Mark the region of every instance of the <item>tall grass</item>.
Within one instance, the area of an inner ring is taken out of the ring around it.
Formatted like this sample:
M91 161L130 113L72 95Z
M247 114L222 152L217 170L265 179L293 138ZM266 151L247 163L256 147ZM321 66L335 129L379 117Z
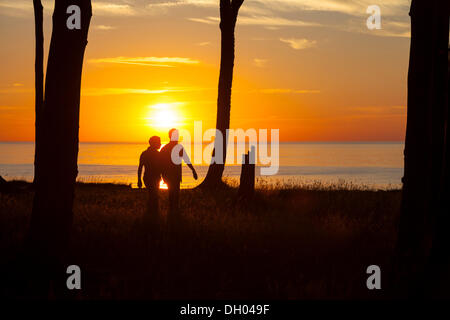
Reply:
M352 185L259 185L253 200L247 207L235 203L237 188L229 187L217 192L205 192L198 189L181 191L181 217L176 225L168 227L166 219L168 208L167 191L161 191L160 216L149 216L146 211L147 191L111 184L78 184L74 209L75 217L70 256L72 263L80 266L82 271L82 289L80 299L116 299L234 298L314 299L319 298L382 298L384 293L368 291L366 287L366 268L373 263L388 271L396 235L396 226L401 196L399 190L376 190L362 189ZM32 192L0 195L0 208L1 260L3 267L17 254L26 232L31 210ZM9 295L10 291L6 288L2 294Z

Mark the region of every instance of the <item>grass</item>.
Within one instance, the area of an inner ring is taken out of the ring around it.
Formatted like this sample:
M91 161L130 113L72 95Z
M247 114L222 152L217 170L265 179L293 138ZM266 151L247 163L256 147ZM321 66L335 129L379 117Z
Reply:
M168 230L166 222L167 206L167 191L161 191L160 216L154 219L146 219L146 191L134 189L122 185L79 183L76 190L74 230L72 236L71 253L72 263L80 266L82 271L82 289L79 297L83 299L244 299L248 298L293 299L383 299L383 290L368 291L366 287L366 268L373 264L380 265L382 272L389 269L396 237L396 223L399 213L401 194L400 190L372 190L347 184L333 185L261 185L249 207L236 206L234 201L237 190L232 187L213 193L194 189L181 191L181 218L176 228ZM33 192L16 193L0 194L0 240L2 266L13 260L19 251L29 223ZM2 293L7 296L12 292L5 288Z

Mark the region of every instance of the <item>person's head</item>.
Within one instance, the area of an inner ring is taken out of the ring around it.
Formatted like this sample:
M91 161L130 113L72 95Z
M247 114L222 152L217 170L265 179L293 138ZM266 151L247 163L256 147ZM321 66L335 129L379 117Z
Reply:
M155 149L159 149L161 146L161 140L159 136L153 136L149 139L149 143L150 147L154 148Z
M179 138L179 133L177 129L173 128L170 130L169 131L169 135L170 141L172 141L177 142Z

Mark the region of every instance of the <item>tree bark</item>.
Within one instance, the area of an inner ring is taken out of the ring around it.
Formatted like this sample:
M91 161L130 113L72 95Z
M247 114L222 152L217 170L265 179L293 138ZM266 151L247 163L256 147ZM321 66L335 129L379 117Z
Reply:
M35 23L35 148L34 171L34 182L35 184L38 176L39 164L38 166L39 159L38 158L40 154L39 150L41 123L44 96L43 87L43 45L44 41L43 30L43 7L40 0L33 0Z
M90 0L81 0L76 3L81 8L81 29L68 29L66 21L70 14L66 13L67 8L74 3L69 0L60 0L55 2L53 17L53 27L47 69L45 87L45 97L38 139L39 151L37 166L40 174L37 180L32 212L29 238L31 251L42 281L40 291L44 294L49 290L45 286L53 283L55 289L64 287L65 283L61 277L65 272L63 261L68 245L69 237L72 225L73 212L74 190L77 174L80 92L83 58L86 45L89 26L92 13Z
M448 119L448 58L447 54L449 30L449 11L448 3L443 1L421 1L413 0L411 6L411 37L410 58L408 74L408 99L407 122L404 156L404 169L402 203L397 246L396 269L396 286L400 288L400 294L414 296L423 295L427 289L426 272L431 266L430 254L444 243L439 238L441 223L448 222L448 211L444 214L438 208L448 202L445 197L448 179L445 175L448 159L446 151L448 147L447 131Z
M206 177L200 186L215 187L220 185L222 181L222 177L226 158L228 140L226 133L229 128L230 124L231 96L234 63L235 57L235 28L239 10L244 0L220 0L220 19L221 41L221 58L218 90L217 107L216 129L221 132L223 139L223 144L217 143L221 140L216 139L213 154L213 160L216 150L222 149L222 159L221 163L211 162Z

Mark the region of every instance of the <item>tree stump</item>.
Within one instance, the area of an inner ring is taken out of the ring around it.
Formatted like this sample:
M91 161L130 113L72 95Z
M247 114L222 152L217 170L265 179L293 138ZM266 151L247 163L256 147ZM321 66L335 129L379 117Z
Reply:
M7 182L4 178L0 176L0 192L4 192L7 191L8 187L8 183Z
M246 154L242 155L243 158L240 179L240 183L238 191L238 202L245 202L249 200L253 197L255 189L255 158L256 160L255 153L255 148L256 147L252 146L250 151Z

